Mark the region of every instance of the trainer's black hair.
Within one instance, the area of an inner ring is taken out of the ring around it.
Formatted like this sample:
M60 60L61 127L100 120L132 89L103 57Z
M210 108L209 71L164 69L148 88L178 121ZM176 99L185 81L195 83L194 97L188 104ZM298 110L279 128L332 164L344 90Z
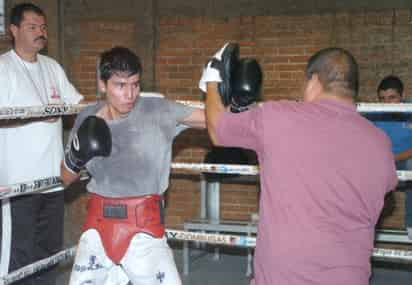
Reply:
M359 76L358 65L352 54L346 50L341 48L332 47L323 49L314 54L308 61L305 73L307 79L311 78L313 74L317 74L322 85L325 91L332 92L341 96L352 97L353 100L357 98L359 86Z
M390 75L383 78L378 86L377 91L378 93L383 90L384 91L389 89L393 89L397 91L400 95L401 96L403 95L404 87L404 86L400 78L396 76L392 75Z
M141 62L138 56L133 52L129 49L124 47L115 47L111 49L102 53L100 57L100 62L99 66L100 78L105 83L115 74L125 74L129 77L136 74L141 74L142 70Z
M20 26L24 16L24 13L28 12L32 12L44 17L46 17L45 14L41 8L31 3L21 3L16 5L11 9L10 22L11 25Z

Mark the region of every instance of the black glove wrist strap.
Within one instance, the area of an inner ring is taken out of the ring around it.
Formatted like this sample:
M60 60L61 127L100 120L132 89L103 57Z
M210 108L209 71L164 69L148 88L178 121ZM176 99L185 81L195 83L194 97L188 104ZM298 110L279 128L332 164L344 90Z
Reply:
M71 170L76 173L80 172L81 168L83 168L83 161L75 157L71 151L69 151L65 156L64 162L66 166L67 167Z

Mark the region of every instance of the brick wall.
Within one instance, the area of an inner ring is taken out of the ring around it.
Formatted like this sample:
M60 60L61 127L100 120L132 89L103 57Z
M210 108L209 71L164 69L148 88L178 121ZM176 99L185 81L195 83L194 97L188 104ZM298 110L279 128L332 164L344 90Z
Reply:
M409 90L412 86L412 82L408 80L412 73L411 64L412 22L409 10L389 10L380 12L326 14L322 15L218 18L162 17L159 21L159 48L157 52L156 71L160 90L175 97L180 97L184 94L195 99L200 97L197 84L201 68L209 56L227 41L235 41L241 44L241 56L256 57L263 66L264 74L264 99L291 98L299 98L305 63L309 56L318 49L331 46L337 46L345 48L352 52L358 61L361 71L361 100L374 100L376 85L383 76L392 73L398 74L405 82Z
M360 96L362 101L375 101L375 88L382 77L391 73L399 75L404 81L407 89L411 89L412 81L408 80L412 75L412 26L409 10L389 10L378 12L343 13L297 16L268 16L223 18L187 17L172 17L164 16L159 19L158 34L158 47L155 66L158 90L173 99L201 100L202 95L197 86L202 67L209 57L228 40L240 43L241 49L241 57L256 57L261 64L264 72L263 96L265 100L286 98L291 99L299 99L305 63L311 54L324 47L335 46L346 48L354 54L360 66ZM222 217L230 219L247 219L250 213L257 211L257 192L252 186L247 189L239 185L224 186L221 199ZM174 182L169 192L170 201L178 198L179 202L170 202L168 221L172 224L178 224L196 214L199 196L197 182ZM206 134L199 133L194 137L184 135L177 140L180 150L176 155L175 160L194 161L201 161L209 144ZM381 223L388 227L403 227L403 193L397 193L391 197Z

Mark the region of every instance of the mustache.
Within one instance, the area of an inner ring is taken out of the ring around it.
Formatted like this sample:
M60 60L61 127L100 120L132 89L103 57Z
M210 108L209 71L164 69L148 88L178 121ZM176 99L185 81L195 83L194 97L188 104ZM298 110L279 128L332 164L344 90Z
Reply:
M46 41L48 39L44 36L40 36L36 38L35 41L40 40Z

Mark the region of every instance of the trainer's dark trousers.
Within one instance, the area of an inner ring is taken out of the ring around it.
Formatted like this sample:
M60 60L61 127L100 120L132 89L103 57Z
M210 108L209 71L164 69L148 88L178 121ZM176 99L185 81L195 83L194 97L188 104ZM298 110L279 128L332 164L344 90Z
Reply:
M64 207L64 190L45 194L36 194L11 198L11 221L12 226L11 245L9 272L10 272L41 259L48 257L56 253L62 249L63 241ZM52 285L56 284L56 266L41 271L12 284L21 285Z

